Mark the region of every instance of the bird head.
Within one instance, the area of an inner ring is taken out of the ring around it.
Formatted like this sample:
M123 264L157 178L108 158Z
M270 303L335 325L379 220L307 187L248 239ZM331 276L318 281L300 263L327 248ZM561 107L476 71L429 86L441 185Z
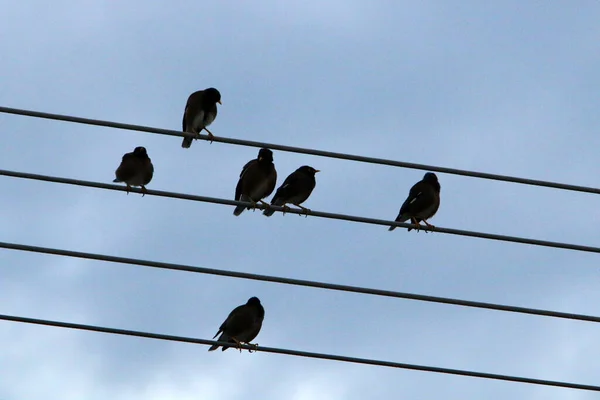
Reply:
M300 167L298 170L306 174L315 176L314 175L319 172L321 171L319 170L317 170L312 167L308 166L305 165L305 166Z
M259 299L256 297L251 297L247 302L248 305L259 305L261 304Z
M135 155L142 156L147 156L147 152L145 147L139 146L135 148L133 152Z
M261 162L267 162L272 163L273 161L273 154L271 150L266 148L261 148L258 154L258 161Z
M213 88L208 88L204 90L206 98L206 99L211 102L222 104L221 101L221 95L219 91L217 89Z
M431 183L438 183L438 179L436 175L435 174L431 172L428 172L424 175L423 180L423 181Z

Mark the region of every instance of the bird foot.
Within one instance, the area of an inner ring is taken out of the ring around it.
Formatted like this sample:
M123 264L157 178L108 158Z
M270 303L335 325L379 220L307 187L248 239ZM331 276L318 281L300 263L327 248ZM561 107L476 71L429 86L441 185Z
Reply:
M128 184L126 184L126 191L127 195L128 195L131 189L131 186Z
M424 220L422 221L426 224L429 229L429 230L424 231L428 233L431 229L431 231L435 230L435 226L431 224Z
M210 143L211 145L214 139L214 136L205 126L204 131L205 129L207 133L209 138Z
M308 215L311 210L302 206L298 204L293 204L299 208L304 212L298 215L300 215L304 214L306 219Z
M143 184L141 187L142 197L146 196L144 195L147 194L147 190L145 186Z
M236 350L237 348L240 352L241 354L242 350L241 345L243 344L234 337L230 338L236 343Z
M252 353L257 351L258 349L258 343L253 344L251 343L247 343L248 345L252 347L252 349L248 349L249 353Z
M288 206L284 204L283 206L282 204L283 212L282 210L282 215L286 215L284 214L290 210L290 206L289 208Z
M412 218L411 221L413 223L414 227L413 229L415 229L418 233L422 227L417 219Z

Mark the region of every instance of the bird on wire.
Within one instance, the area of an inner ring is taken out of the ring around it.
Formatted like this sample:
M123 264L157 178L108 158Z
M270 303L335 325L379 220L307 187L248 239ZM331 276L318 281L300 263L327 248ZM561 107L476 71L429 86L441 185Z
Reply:
M435 215L440 205L440 193L441 187L435 174L431 172L427 172L424 176L422 180L413 185L407 198L402 205L398 215L395 220L397 222L404 222L410 219L413 224L415 229L419 230L423 226L419 223L422 221L430 228L436 228L426 221ZM393 231L397 226L390 226L388 231ZM408 228L408 231L412 230L413 228Z
M288 176L283 183L277 190L271 202L271 205L278 206L282 206L284 209L283 213L285 214L285 210L290 208L285 204L292 204L300 208L307 216L311 210L300 205L306 201L311 194L316 185L315 174L321 171L305 165L299 168ZM275 210L271 208L266 208L263 213L266 217L274 214Z
M269 208L269 204L262 200L269 196L275 189L277 177L277 173L273 161L273 154L271 150L266 148L259 149L257 158L250 161L243 167L235 192L235 201L241 201L250 202L254 205L248 207L240 205L235 208L233 215L238 216L246 209L256 208L256 203L260 202Z
M154 168L150 158L149 158L145 147L137 146L134 151L123 155L121 163L115 172L116 177L113 181L114 183L125 182L127 186L127 194L128 194L132 186L141 186L142 196L144 196L147 191L145 186L152 180Z
M218 341L229 342L242 352L241 344L244 343L254 347L255 351L258 345L250 343L260 332L264 318L265 311L260 301L257 297L251 297L246 304L238 306L232 311L221 325L218 331L213 338L220 334ZM215 351L220 345L212 345L207 351ZM232 346L223 345L222 352Z
M200 138L200 133L203 129L207 131L209 138L212 142L214 135L206 128L216 119L217 113L217 103L221 104L221 94L216 88L209 88L208 89L197 91L191 94L188 98L183 116L183 120L182 124L183 132L187 132L196 134L196 138ZM183 149L191 146L194 137L184 137L182 144Z

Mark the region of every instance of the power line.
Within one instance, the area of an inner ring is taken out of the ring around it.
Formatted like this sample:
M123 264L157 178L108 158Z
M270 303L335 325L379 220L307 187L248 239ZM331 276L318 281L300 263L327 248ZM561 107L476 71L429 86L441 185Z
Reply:
M517 243L595 253L600 253L600 247L589 246L541 240L471 231L447 228L435 227L435 232L493 240ZM0 176L8 176L18 178L96 188L109 190L126 191L125 186L51 176L35 174L6 170L0 170ZM385 226L395 226L405 228L413 227L413 224L402 223L386 220L341 214L316 211L312 210L309 215L316 217ZM250 206L250 203L226 199L147 189L146 194L169 198L173 198L233 206L242 205ZM290 209L286 213L303 215L302 210ZM141 193L140 189L133 187L130 191L137 193ZM278 211L282 211L283 207L271 206ZM257 204L257 208L264 209L263 205ZM430 230L424 226L423 230ZM385 231L384 234L391 234Z
M596 188L509 176L451 168L442 167L377 158L304 148L238 139L215 136L212 141L230 144L262 148L267 147L273 150L277 150L361 162L405 168L423 170L493 180L559 189L587 193L600 194L600 189ZM106 127L180 137L193 136L184 132L165 129L93 119L57 114L5 107L0 107L0 112L39 118ZM201 134L200 139L209 140L208 135Z
M473 377L557 387L594 391L600 391L600 386L538 379L455 369L427 366L345 356L286 349L259 346L256 350L268 353L344 362L376 366L414 370L430 372ZM89 325L30 318L0 314L0 320L81 330L112 334L178 342L208 345L217 344L221 345L226 343L217 341L170 335ZM241 347L245 349L254 349L256 348L245 345Z
M132 265L171 270L213 275L261 281L331 290L421 301L484 309L558 318L599 323L600 317L588 315L559 312L555 311L464 300L432 296L361 287L289 278L217 269L198 267L187 265L161 262L74 251L12 243L0 242L0 248L46 254Z

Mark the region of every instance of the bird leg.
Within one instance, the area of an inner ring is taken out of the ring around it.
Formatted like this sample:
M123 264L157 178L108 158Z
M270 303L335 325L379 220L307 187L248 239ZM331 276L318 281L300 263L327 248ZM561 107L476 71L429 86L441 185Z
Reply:
M126 191L127 195L128 195L131 189L131 187L127 182L126 185Z
M268 209L270 208L270 204L261 199L262 200L257 201L259 202L263 205Z
M236 350L237 348L240 352L240 353L242 352L242 348L241 347L242 343L237 339L235 337L231 337L231 338L236 344Z
M416 232L420 231L420 227L421 229L422 227L417 219L413 217L411 217L411 221L415 226L414 230L415 229L418 231Z
M302 210L305 215L306 218L308 215L308 214L311 210L302 206L298 204L293 204L298 207Z
M427 226L430 230L434 230L435 228L435 226L429 223L425 220L423 220L423 221ZM427 229L426 232L428 232Z
M252 347L252 349L248 349L249 353L256 352L258 348L258 343L254 344L247 342L248 346Z
M284 216L286 212L290 210L290 207L289 207L285 204L283 205L282 206L283 210L282 213Z
M251 203L251 206L247 208L249 209L253 209L251 210L255 211L257 204L258 203L253 200L254 199L249 198L249 202Z
M207 131L210 142L212 145L212 143L214 139L214 136L206 127L203 129Z
M144 197L147 192L147 190L145 186L143 184L141 187L142 197Z

